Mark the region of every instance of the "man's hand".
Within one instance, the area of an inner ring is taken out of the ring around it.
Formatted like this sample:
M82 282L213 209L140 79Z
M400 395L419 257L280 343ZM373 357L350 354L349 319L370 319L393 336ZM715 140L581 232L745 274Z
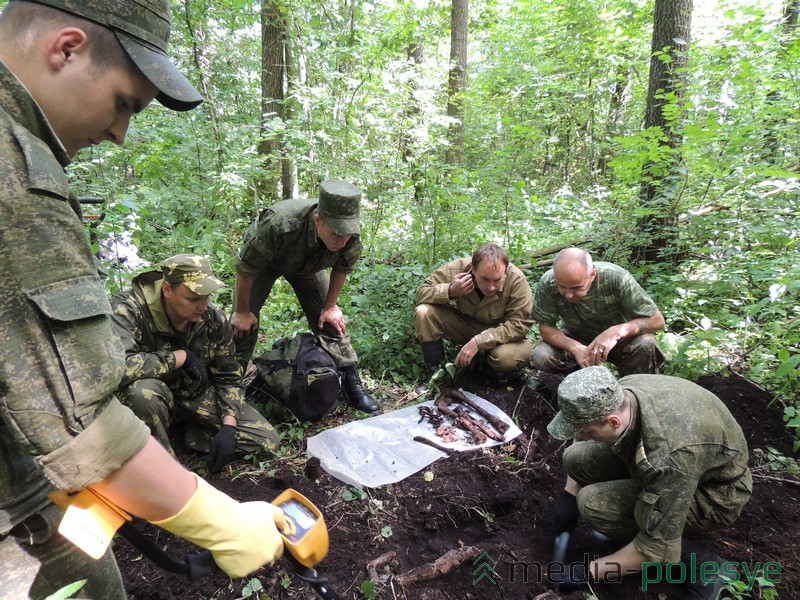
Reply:
M473 338L461 348L454 361L456 366L463 367L468 366L479 351L478 345L474 338Z
M576 496L563 489L561 495L555 500L554 511L556 518L556 532L559 534L563 532L572 532L577 524L580 517Z
M575 360L580 367L583 368L591 366L597 366L595 360L592 356L592 354L588 347L583 345L580 345L571 350L571 351Z
M228 464L233 461L236 449L236 429L234 425L229 425L225 424L219 430L212 440L209 455L210 474L215 474L219 473Z
M251 312L243 313L235 312L231 315L230 324L233 331L233 337L236 339L242 339L251 332L258 326L258 318Z
M343 314L338 305L334 305L333 307L324 309L321 312L317 328L322 329L325 323L330 323L332 327L336 330L339 335L344 335L346 331L346 327Z
M209 386L209 382L208 373L206 367L198 357L188 350L185 350L186 357L181 369L186 373L190 380L190 392L195 396L205 391Z
M460 273L456 274L448 289L448 296L451 298L456 298L466 296L474 290L474 285L471 272L467 272L465 273Z
M259 501L239 503L198 477L197 489L184 507L175 515L159 521L152 521L153 524L211 551L217 565L231 577L243 577L255 571L265 564L273 562L283 555L284 544L278 530L287 531L286 517L281 509L267 502Z
M619 327L615 326L606 330L599 335L587 346L588 358L591 364L586 366L597 366L601 365L608 360L608 356L617 344L620 338L617 332Z

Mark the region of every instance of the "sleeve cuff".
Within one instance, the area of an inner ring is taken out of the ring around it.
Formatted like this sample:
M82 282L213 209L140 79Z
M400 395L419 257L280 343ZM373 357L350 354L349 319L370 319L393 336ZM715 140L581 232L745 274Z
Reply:
M39 459L41 465L47 478L60 489L67 491L77 491L104 479L119 468L143 448L150 436L150 430L129 408L121 404L116 397L112 397L90 425L76 436L71 441Z
M681 546L681 538L679 537L670 541L655 540L640 531L633 540L633 544L636 549L647 557L648 561L663 564L680 560Z

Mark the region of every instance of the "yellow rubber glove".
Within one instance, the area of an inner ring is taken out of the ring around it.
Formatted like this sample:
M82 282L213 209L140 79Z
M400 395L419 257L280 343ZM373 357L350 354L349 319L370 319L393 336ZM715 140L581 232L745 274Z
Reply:
M260 501L239 503L195 475L197 479L197 489L185 506L177 514L160 521L152 521L155 525L211 551L215 561L222 570L232 577L243 577L282 556L284 547L278 528L285 531L287 524L283 511L270 503Z

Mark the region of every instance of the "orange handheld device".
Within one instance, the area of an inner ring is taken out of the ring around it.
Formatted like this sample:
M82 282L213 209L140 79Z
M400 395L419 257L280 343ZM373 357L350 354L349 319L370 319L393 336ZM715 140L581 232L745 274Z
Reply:
M302 565L306 567L313 567L322 561L328 553L329 545L328 531L322 514L313 503L294 489L287 489L271 502L282 509L286 517L293 525L291 533L280 532L283 540L285 549Z

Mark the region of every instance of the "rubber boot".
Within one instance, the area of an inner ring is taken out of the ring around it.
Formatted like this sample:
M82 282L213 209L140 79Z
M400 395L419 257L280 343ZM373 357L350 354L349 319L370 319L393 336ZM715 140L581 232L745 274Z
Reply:
M445 353L443 341L440 339L432 341L420 343L425 366L422 383L415 391L418 396L424 396L428 391L428 384L431 378L445 361Z
M364 387L359 375L358 370L356 365L353 365L340 369L344 375L344 391L350 406L356 409L369 413L374 413L380 411L380 405L369 395Z
M686 565L686 579L681 600L716 600L725 582L720 572L725 561L715 553L684 537L682 541L681 561ZM707 563L717 563L717 568L710 567Z

